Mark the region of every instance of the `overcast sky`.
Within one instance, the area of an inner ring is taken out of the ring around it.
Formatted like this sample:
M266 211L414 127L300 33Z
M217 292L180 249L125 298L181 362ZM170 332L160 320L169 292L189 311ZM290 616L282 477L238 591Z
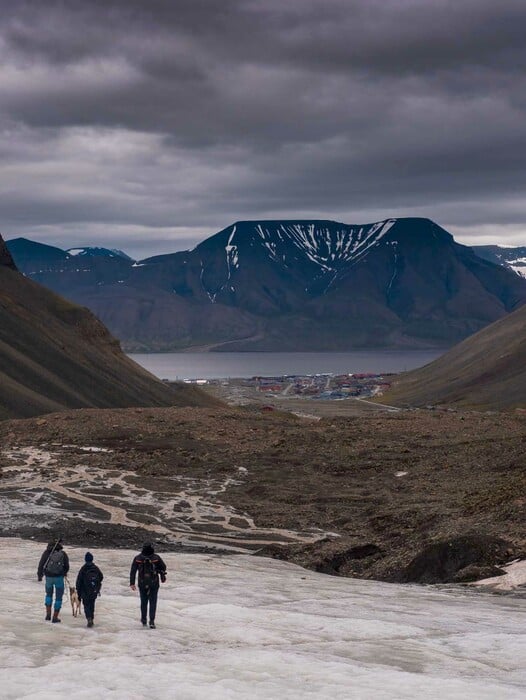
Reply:
M365 223L393 216L427 216L448 229L463 243L526 244L526 2L522 0L120 0L0 0L0 230L6 239L21 235L62 247L90 244L121 248L137 257L187 248L238 219L327 217L348 223Z

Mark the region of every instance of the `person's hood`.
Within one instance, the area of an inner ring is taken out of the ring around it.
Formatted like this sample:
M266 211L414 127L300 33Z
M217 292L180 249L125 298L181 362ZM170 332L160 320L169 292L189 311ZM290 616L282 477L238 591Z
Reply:
M142 548L142 552L141 553L146 556L150 556L154 554L154 548L152 544L153 543L145 543Z
M59 551L63 549L63 548L61 543L57 543L53 542L51 543L49 543L47 547L47 551L51 552L52 550Z

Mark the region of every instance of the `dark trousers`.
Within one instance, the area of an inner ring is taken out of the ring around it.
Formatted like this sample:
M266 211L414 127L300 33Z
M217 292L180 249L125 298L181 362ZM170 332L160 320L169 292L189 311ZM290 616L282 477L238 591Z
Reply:
M157 601L159 587L158 586L147 588L139 586L140 597L141 601L141 619L143 622L147 620L148 604L149 606L149 620L154 622L156 613Z
M96 596L92 596L81 600L83 604L86 619L94 619L95 606Z

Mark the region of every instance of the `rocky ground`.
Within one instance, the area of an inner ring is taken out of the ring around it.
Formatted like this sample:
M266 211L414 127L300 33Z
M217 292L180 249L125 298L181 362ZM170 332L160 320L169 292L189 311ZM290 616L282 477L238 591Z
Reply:
M182 547L218 551L253 551L286 559L328 573L394 581L464 581L493 574L497 565L526 554L526 417L522 415L414 411L309 419L278 411L265 413L251 407L235 409L162 409L80 410L0 423L0 528L3 535L19 534L43 539L60 530L68 542L90 546L132 546L149 537L170 549Z

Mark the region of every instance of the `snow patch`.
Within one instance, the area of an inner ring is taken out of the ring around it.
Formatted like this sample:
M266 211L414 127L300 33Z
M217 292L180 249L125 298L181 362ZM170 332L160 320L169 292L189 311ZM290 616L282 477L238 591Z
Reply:
M472 585L483 587L487 587L496 590L507 591L515 589L519 587L526 586L526 560L517 560L505 566L501 567L506 573L504 575L481 580L476 582Z
M225 245L227 268L227 282L230 280L232 272L232 268L238 269L239 265L239 255L237 246L232 243L234 236L236 232L236 225L234 225L226 246ZM226 281L224 286L226 285Z
M62 612L60 626L44 622L44 586L36 583L36 567L44 545L16 539L3 539L0 548L0 588L10 593L0 611L0 662L3 700L88 698L180 700L317 700L329 698L336 700L422 700L523 700L526 683L526 618L521 600L460 592L330 577L275 560L244 556L215 557L161 552L169 573L160 591L156 630L143 630L139 622L139 596L128 589L128 573L135 551L91 549L105 576L101 596L96 603L95 628L86 630L84 618L73 618L68 602ZM72 580L83 563L85 549L68 547Z
M295 255L290 253L290 244L309 260L319 266L324 274L336 272L341 264L352 262L363 256L373 245L377 245L396 222L396 219L389 219L364 227L351 227L342 225L341 229L317 228L315 224L280 224L277 229L269 229L260 224L256 226L255 231L260 237L264 246L268 251L271 259L282 264L293 264L296 259Z

